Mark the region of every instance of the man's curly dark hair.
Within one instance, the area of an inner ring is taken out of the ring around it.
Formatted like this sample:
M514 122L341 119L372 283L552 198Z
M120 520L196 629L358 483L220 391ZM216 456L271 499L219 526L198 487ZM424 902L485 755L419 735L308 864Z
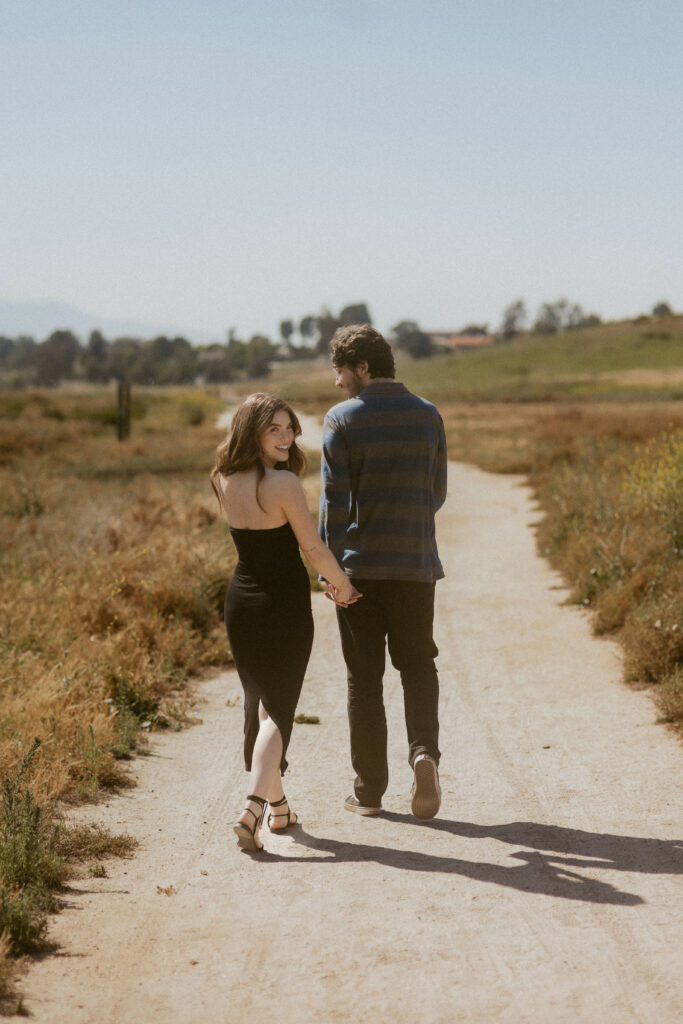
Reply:
M367 362L370 378L395 378L395 367L393 353L391 347L381 334L369 325L364 324L339 327L331 340L329 348L332 362L336 369L345 366L354 368L361 362Z

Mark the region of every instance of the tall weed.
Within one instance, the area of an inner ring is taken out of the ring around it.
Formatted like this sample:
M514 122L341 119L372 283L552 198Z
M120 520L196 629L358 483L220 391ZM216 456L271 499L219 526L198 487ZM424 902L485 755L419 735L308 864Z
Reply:
M63 876L64 866L56 851L58 832L50 817L37 802L26 780L28 770L41 744L37 738L24 756L15 775L5 778L2 787L2 804L0 810L0 935L6 935L9 941L9 952L16 954L36 950L43 944L47 925L46 912L54 907L50 891L58 886Z
M539 549L559 568L570 583L572 600L592 610L595 632L617 634L625 649L624 670L627 681L661 687L661 694L654 694L667 722L683 723L683 695L679 681L683 662L683 470L683 412L679 408L623 410L616 406L608 410L583 410L570 421L561 411L537 428L537 460L531 476L545 516L538 527Z
M683 430L678 429L651 439L642 450L637 449L637 457L625 480L625 492L634 515L655 515L671 538L676 555L683 555Z

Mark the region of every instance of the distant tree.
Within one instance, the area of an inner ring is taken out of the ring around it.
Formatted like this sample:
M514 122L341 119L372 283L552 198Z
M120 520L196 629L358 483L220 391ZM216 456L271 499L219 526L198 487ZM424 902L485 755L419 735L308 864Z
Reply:
M520 299L507 306L503 313L501 326L499 330L499 336L504 341L510 341L517 336L527 323L528 315L524 301Z
M164 336L160 336L142 341L137 346L135 357L128 369L127 375L123 379L127 379L134 383L150 385L167 382L162 379L162 368L171 353L170 340Z
M182 336L177 336L172 339L172 350L170 359L166 362L166 378L168 383L191 383L197 375L198 369L198 363L196 351L189 341Z
M270 369L270 362L273 358L274 348L267 337L263 336L255 335L250 340L246 346L246 357L245 366L247 377L251 379L268 376Z
M290 355L292 359L302 361L315 359L317 355L317 352L315 348L309 345L305 345L290 346Z
M45 341L38 345L36 354L37 380L38 385L52 386L63 380L71 377L75 361L81 350L80 344L76 336L70 330L56 330Z
M14 349L15 343L13 339L4 336L0 336L0 365L5 365Z
M458 333L464 336L488 336L488 324L479 325L475 324L469 324L461 329Z
M302 317L299 324L299 332L305 344L312 343L317 332L316 325L316 318L310 315Z
M134 382L165 385L191 383L199 373L197 353L188 340L181 336L171 338L161 335L142 343L136 360L131 370L131 378Z
M94 330L90 335L83 356L83 368L86 379L91 382L105 382L108 378L108 353L109 347L108 343L100 331Z
M562 326L562 329L571 330L577 329L584 326L586 317L580 305L574 304L565 309Z
M366 303L357 303L345 306L340 312L338 319L339 325L346 326L357 324L365 324L372 325L372 320Z
M15 340L13 349L8 355L7 360L8 368L21 370L35 367L37 360L37 354L38 346L33 337L26 335L21 335Z
M561 299L554 303L543 303L540 308L532 328L533 334L552 334L557 333L562 329L565 310L568 304L566 299Z
M142 347L149 355L152 365L159 365L164 363L171 359L174 351L173 342L170 338L164 335L160 335L143 343Z
M560 299L553 303L544 303L541 307L531 331L536 334L552 334L570 330L574 330L590 326L595 326L601 323L601 318L596 314L586 315L579 304L571 304L565 299Z
M419 328L417 322L410 320L405 320L398 323L391 331L396 347L406 352L414 358L425 358L431 356L433 352L433 345L430 337Z
M334 317L329 309L324 309L316 319L316 325L318 336L316 347L318 352L322 354L327 354L329 350L329 344L333 336L337 329L341 324L338 318Z
M280 335L283 341L287 345L289 345L291 337L294 332L294 325L291 319L287 319L280 322L279 329L280 327Z
M664 301L660 301L652 308L652 315L656 317L664 317L673 315L673 311L670 305Z
M236 338L234 330L230 330L226 356L228 365L232 373L235 374L244 369L246 365L246 343Z
M141 344L138 339L122 337L116 339L110 344L108 355L108 377L118 380L138 380L138 374L134 373L136 364L140 364Z
M199 346L196 351L197 357L197 372L209 383L215 383L228 382L234 378L234 372L229 359L227 346L216 343L205 346Z
M564 320L563 329L570 330L574 330L592 326L597 326L601 324L601 318L596 314L585 314L580 305L575 304L567 309Z

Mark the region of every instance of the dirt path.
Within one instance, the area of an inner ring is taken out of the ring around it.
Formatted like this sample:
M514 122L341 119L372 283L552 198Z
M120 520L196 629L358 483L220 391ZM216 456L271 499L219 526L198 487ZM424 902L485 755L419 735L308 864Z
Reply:
M450 1024L455 1021L559 1024L680 1021L683 1013L681 746L659 725L648 697L621 686L618 648L591 637L586 616L561 604L565 594L546 564L535 555L530 498L517 480L453 465L449 499L437 525L448 580L438 584L436 633L440 654L443 806L439 820L421 824L408 813L410 784L399 682L390 672L387 690L392 775L382 818L362 820L341 808L350 787L344 677L332 606L319 595L313 600L318 632L299 710L320 716L320 725L294 726L287 789L304 825L288 837L265 836L267 852L258 860L236 851L230 827L246 790L241 763L242 708L226 705L242 692L233 672L200 686L202 724L176 736L152 735L152 756L135 762L139 788L83 813L136 836L142 844L135 860L108 863L109 877L75 883L51 931L62 952L32 967L22 987L38 1024L103 1024L135 1020L145 1024L238 1024L254 1020L304 1024Z

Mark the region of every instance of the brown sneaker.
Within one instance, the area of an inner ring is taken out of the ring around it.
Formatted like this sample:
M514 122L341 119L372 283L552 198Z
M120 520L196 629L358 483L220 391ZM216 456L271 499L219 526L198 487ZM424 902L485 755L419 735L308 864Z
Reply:
M431 819L438 813L441 802L441 791L439 782L438 769L435 761L430 755L422 754L416 758L413 766L414 774L414 781L411 793L411 810L414 816L421 819Z
M357 814L364 816L376 816L380 814L381 810L381 806L370 806L362 805L355 796L352 795L347 797L344 803L345 809Z

